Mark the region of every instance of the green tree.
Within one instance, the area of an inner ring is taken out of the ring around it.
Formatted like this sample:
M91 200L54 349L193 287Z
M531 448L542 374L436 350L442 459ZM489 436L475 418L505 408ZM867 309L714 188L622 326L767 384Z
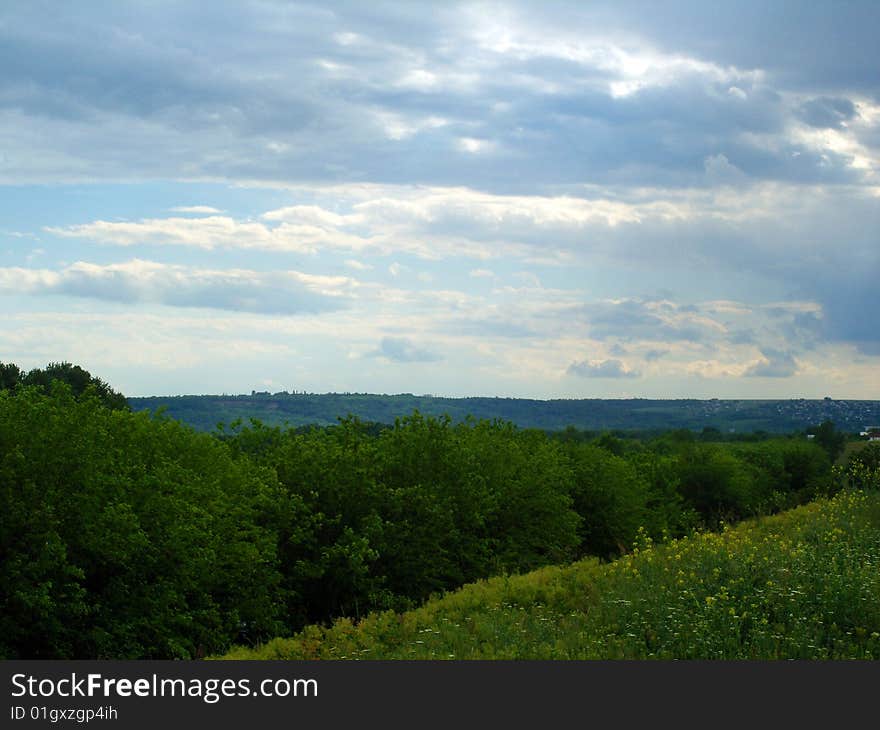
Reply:
M198 434L176 422L107 408L88 388L78 400L69 385L55 380L47 393L32 385L0 393L0 512L2 651L7 658L187 658L221 650L233 641L251 641L279 633L283 595L277 561L278 486L272 473L245 460L234 460L227 446L206 434Z
M12 363L6 363L0 362L0 391L14 389L22 381L22 373L18 366Z
M0 390L10 389L19 384L37 386L47 393L55 380L69 385L74 397L80 397L89 392L95 394L107 408L128 410L129 406L125 397L113 389L104 381L92 375L80 366L65 362L56 363L52 361L45 369L35 368L24 374L16 365L0 363Z
M832 463L836 461L843 451L845 447L846 439L846 435L836 430L835 424L831 420L826 420L818 426L808 429L806 433L814 435L816 443L824 449Z
M648 520L648 507L650 499L650 487L643 475L627 460L600 447L592 445L577 445L569 450L573 483L571 493L573 508L582 520L579 530L579 549L581 553L607 557L624 552L631 547L639 528L645 525Z
M736 519L749 514L753 514L761 507L761 492L755 481L755 472L744 462L736 457L728 450L713 444L691 444L682 449L678 456L679 462L678 475L681 493L687 503L699 512L703 518L713 523L719 519Z

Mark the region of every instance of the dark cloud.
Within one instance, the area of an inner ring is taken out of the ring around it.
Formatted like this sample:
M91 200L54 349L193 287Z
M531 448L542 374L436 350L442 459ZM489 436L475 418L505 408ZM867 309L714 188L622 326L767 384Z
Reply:
M707 329L705 324L691 316L693 310L688 306L681 308L670 302L653 302L649 300L627 299L613 302L600 302L584 305L577 311L592 337L599 340L616 339L627 341L637 340L678 341L702 342L713 336L714 331Z
M788 311L778 315L782 321L778 323L778 329L792 349L803 352L815 349L818 345L827 340L826 335L826 326L820 312L812 311L794 312Z
M853 0L837 3L765 2L761 0L744 0L730 4L707 3L696 0L672 0L663 3L662 12L640 0L601 0L589 3L568 2L552 5L564 8L568 28L601 27L606 35L637 35L649 39L654 46L667 51L689 53L703 59L712 59L721 66L732 65L745 69L756 68L766 69L773 79L801 88L847 88L877 92L876 68L880 68L880 47L876 42L876 29L880 23L880 6L873 0ZM528 22L537 28L548 27L546 5L539 10L526 6Z
M777 350L770 348L763 348L761 351L765 361L751 367L745 374L748 377L757 377L786 378L795 375L797 371L797 364L791 353Z
M653 362L659 360L669 352L668 350L658 349L651 349L644 353L643 357L646 362Z
M850 100L845 98L837 98L819 97L806 102L799 108L799 117L812 126L819 128L830 128L841 129L844 122L852 119L856 112L855 104Z
M418 347L407 338L393 337L384 337L377 349L369 352L366 356L383 358L398 363L435 362L442 360L442 356L429 350Z
M461 185L500 191L590 182L712 186L742 179L849 182L859 178L846 155L795 145L784 136L793 119L838 128L855 113L849 90L867 87L877 96L876 76L865 71L880 66L874 35L866 32L877 6L845 4L831 13L799 8L787 14L755 2L740 10L712 9L692 0L647 13L641 3L554 4L538 13L530 3L508 3L509 35L532 43L527 52L499 50L477 40L476 25L498 21L463 4L433 4L415 9L406 4L217 2L209 14L196 2L163 3L159 6L11 3L0 10L0 128L15 131L10 145L23 151L0 170L9 179L35 175L32 153L40 152L42 178L210 177L231 180L352 181ZM669 69L648 59L645 84L620 64L614 53L638 53L640 46L669 55ZM462 136L491 141L491 152L472 153L455 146ZM788 102L788 84L806 87L813 79L813 97L804 103ZM580 58L564 49L592 39L599 50ZM637 83L631 94L614 95L609 88L614 81Z
M866 262L866 267L857 273L849 266L846 277L840 272L829 271L827 277L818 281L817 285L823 305L823 317L821 321L813 319L801 320L800 325L812 335L820 334L825 341L845 342L855 345L860 352L867 355L880 355L880 326L875 315L877 298L877 282L880 278L880 248L872 262Z
M620 360L612 359L592 363L588 361L573 362L566 371L568 375L587 378L635 378L639 377L640 373L636 371L627 369Z
M737 329L730 332L727 337L727 341L732 344L736 345L755 344L756 342L756 335L754 331L746 329Z

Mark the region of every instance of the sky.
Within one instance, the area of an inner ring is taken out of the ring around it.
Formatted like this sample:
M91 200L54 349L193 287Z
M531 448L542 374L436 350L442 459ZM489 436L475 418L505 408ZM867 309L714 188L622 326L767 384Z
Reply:
M548 398L880 398L880 17L878 2L534 2L150 2L5 0L0 10L0 360L29 368L74 361L130 396L271 391L403 393Z

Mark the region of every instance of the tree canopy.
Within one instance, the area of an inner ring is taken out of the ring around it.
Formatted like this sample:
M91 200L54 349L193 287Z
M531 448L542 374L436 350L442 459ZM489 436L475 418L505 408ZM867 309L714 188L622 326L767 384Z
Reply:
M66 362L51 362L44 368L36 368L25 372L13 363L0 363L0 390L10 390L20 385L36 386L46 392L54 381L59 381L68 385L75 397L83 396L87 391L91 391L99 398L103 405L111 409L129 410L129 406L125 396L111 388L108 383L94 376L80 366Z

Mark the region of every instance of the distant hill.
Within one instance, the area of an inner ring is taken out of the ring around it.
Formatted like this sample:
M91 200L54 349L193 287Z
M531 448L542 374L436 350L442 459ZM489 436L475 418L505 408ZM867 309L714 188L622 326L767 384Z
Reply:
M448 415L457 422L466 418L510 420L520 427L554 431L573 426L581 430L609 430L642 431L716 428L723 434L762 431L770 433L791 433L831 419L841 431L858 432L867 426L880 425L880 401L838 400L748 400L572 399L542 400L485 397L451 398L406 394L388 395L352 393L333 393L323 394L254 392L250 395L216 395L127 398L134 411L165 408L168 415L201 430L211 431L221 422L228 424L237 419L256 418L267 424L297 426L335 424L338 418L353 415L365 421L388 424L417 410L426 415Z

